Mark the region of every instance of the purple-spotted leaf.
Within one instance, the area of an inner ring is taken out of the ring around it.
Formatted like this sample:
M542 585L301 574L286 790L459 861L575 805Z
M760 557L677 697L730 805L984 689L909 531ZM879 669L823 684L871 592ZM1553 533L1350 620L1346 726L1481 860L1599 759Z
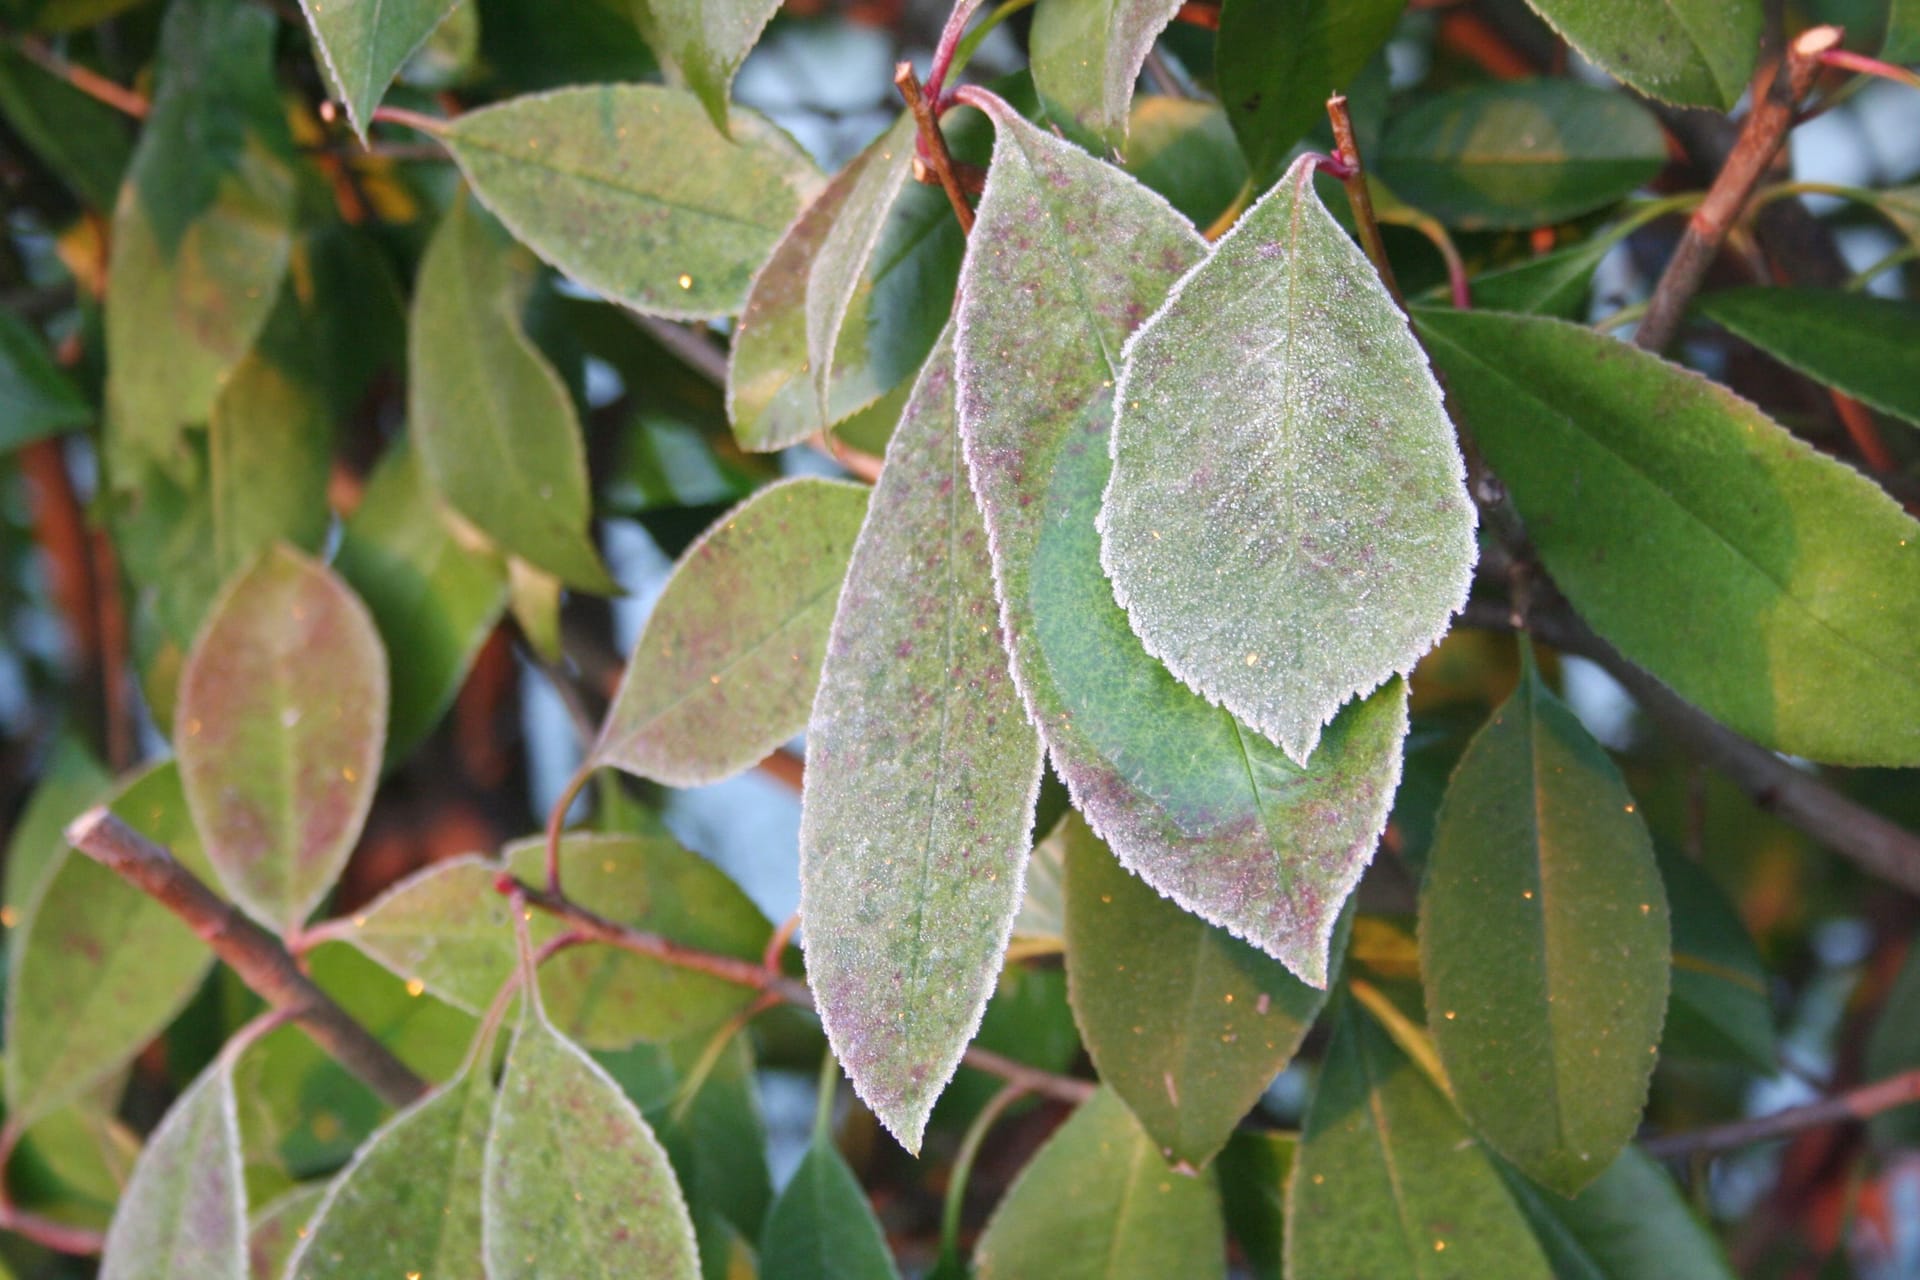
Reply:
M1474 510L1440 391L1403 317L1367 260L1313 193L1314 161L1303 157L1176 288L1127 345L1110 443L1114 464L1101 509L1102 561L1138 635L1177 677L1306 764L1325 726L1346 702L1409 670L1436 643L1466 599L1476 555Z
M1095 518L1111 467L1107 441L1120 346L1206 248L1195 231L1163 201L1127 176L992 103L1000 133L963 280L957 334L960 424L974 490L983 509L1015 682L1074 803L1129 870L1195 913L1256 944L1315 986L1325 982L1329 938L1342 904L1370 858L1397 784L1406 719L1404 682L1396 681L1338 716L1310 768L1301 768L1270 743L1185 687L1140 646L1101 568Z
M239 1126L230 1060L222 1054L175 1103L145 1146L117 1207L105 1243L100 1272L101 1280L248 1280L247 1215Z
M573 1280L697 1280L700 1274L692 1222L665 1152L635 1106L603 1068L553 1027L540 1000L529 1000L502 1077L485 1152L482 1218L487 1280L535 1280L563 1276Z
M859 484L807 478L771 484L719 519L679 560L636 645L592 756L595 761L674 786L702 786L750 767L805 726L818 684L834 608L867 504L867 490Z
M1125 144L1129 110L1141 69L1156 40L1180 8L1180 0L1042 0L1035 11L1030 40L1032 75L1045 113L1070 132L1117 151Z
M829 1040L862 1098L909 1150L917 1150L927 1116L972 1038L995 984L1021 891L1041 766L1041 749L1012 683L1001 637L985 529L969 488L956 422L952 346L943 340L923 372L892 440L842 592L809 730L801 831L801 907L809 977Z
M270 549L222 593L190 654L181 678L174 735L184 790L217 876L238 903L266 925L283 932L306 918L328 893L358 838L377 783L384 745L388 695L386 658L371 617L357 597L326 567L282 546Z
M675 69L700 100L716 128L728 132L728 100L733 77L779 5L779 0L631 0L634 19L651 49L662 62Z
M1426 999L1438 1051L1461 1110L1493 1147L1535 1180L1569 1197L1608 1168L1639 1126L1667 1006L1670 949L1667 902L1647 830L1613 764L1568 707L1547 690L1528 659L1517 691L1466 748L1438 816L1420 900L1420 946Z

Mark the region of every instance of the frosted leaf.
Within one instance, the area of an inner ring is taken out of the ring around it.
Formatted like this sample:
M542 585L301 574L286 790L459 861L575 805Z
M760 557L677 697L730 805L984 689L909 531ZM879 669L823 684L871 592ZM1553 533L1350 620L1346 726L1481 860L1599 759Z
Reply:
M1101 510L1102 562L1137 634L1176 676L1305 763L1340 706L1410 668L1435 644L1466 599L1475 558L1475 517L1453 431L1425 356L1374 270L1312 192L1313 160L1303 157L1179 285L1127 346L1111 442L1114 465Z
M801 907L809 975L830 1042L862 1098L910 1150L916 1149L927 1117L975 1031L995 984L1022 887L1040 771L1040 746L1010 679L1001 635L984 524L970 492L955 419L953 347L943 339L923 372L891 443L843 588L809 730L801 836Z
M143 1149L119 1201L105 1242L100 1271L101 1280L245 1280L247 1212L238 1120L230 1058L222 1054L174 1104Z

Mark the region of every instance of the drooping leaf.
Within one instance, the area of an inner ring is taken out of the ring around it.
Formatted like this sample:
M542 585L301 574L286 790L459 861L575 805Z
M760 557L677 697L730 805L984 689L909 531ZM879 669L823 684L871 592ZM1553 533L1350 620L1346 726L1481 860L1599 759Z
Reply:
M6 1011L6 1096L10 1118L23 1126L87 1091L127 1063L172 1020L197 989L213 958L202 942L166 908L78 851L62 849L23 911L26 922L12 940ZM140 832L169 848L177 859L203 879L211 874L173 764L158 765L125 784L112 804L113 811Z
M1207 1165L1298 1047L1325 1001L1325 991L1305 985L1271 957L1183 910L1128 873L1075 815L1063 821L1067 853L1067 969L1075 1017L1102 1081L1118 1093L1167 1159L1195 1169Z
M114 214L107 319L109 456L118 463L167 462L183 425L205 420L225 376L251 349L274 307L289 257L296 187L289 159L292 149L272 74L273 15L239 0L189 0L169 6L162 30L157 91Z
M1008 672L983 524L969 488L955 415L952 345L943 341L923 373L893 440L843 587L809 728L801 836L801 907L810 981L829 1040L860 1095L910 1151L917 1149L927 1116L976 1028L993 987L1020 900L1042 755Z
M365 140L374 110L399 71L461 0L300 0L331 85L344 106L354 130Z
M591 502L585 452L575 408L559 375L531 341L520 322L520 311L534 282L532 261L509 242L492 220L463 200L452 206L422 260L410 326L409 419L423 469L447 503L506 550L554 573L573 586L603 595L614 590L590 537Z
M387 661L371 617L352 591L326 567L282 546L269 551L224 592L191 652L182 675L174 733L184 790L220 882L243 908L280 933L304 921L331 889L359 837L378 779L387 724Z
M1237 1131L1222 1150L1217 1165L1225 1220L1230 1234L1237 1241L1256 1280L1283 1280L1285 1191L1299 1143L1299 1134L1267 1131Z
M1221 5L1215 67L1221 101L1246 154L1259 190L1277 179L1293 146L1325 115L1328 96L1345 90L1391 35L1406 0L1228 0Z
M1468 747L1451 781L1437 824L1420 899L1421 968L1434 1040L1462 1112L1498 1151L1536 1180L1570 1197L1606 1169L1638 1128L1666 1011L1671 953L1666 899L1649 836L1619 773L1569 708L1548 690L1528 660L1518 689Z
M1313 160L1304 157L1216 246L1129 342L1115 397L1111 474L1101 507L1102 562L1138 636L1177 677L1306 764L1325 726L1345 703L1411 668L1436 643L1467 596L1476 557L1475 514L1449 419L1425 357L1370 264L1313 194Z
M819 181L809 161L785 135L754 114L734 112L731 141L713 128L698 100L688 93L649 85L578 86L517 98L463 115L445 129L444 139L480 198L525 244L582 285L643 312L690 320L737 313L753 275Z
M1677 104L1731 110L1745 91L1758 54L1763 24L1763 5L1755 0L1528 0L1530 6L1579 52L1628 85L1652 97Z
M1118 151L1126 143L1129 109L1140 70L1158 37L1180 7L1179 0L1042 0L1036 8L1028 44L1033 77L1045 115L1071 134L1092 144Z
M667 66L675 69L699 98L715 128L729 133L728 100L733 77L779 5L779 0L632 0L634 19L655 55Z
M760 1280L897 1280L898 1273L866 1194L827 1133L818 1133L770 1211L761 1240Z
M1529 1221L1559 1280L1656 1280L1682 1276L1704 1280L1733 1280L1734 1274L1717 1239L1696 1216L1668 1174L1655 1161L1629 1145L1606 1171L1570 1200L1538 1189L1519 1175L1503 1170L1514 1198Z
M46 760L38 782L8 836L4 856L4 892L0 894L0 923L12 931L10 964L19 965L17 941L27 922L28 910L49 867L61 860L66 846L64 832L69 823L102 798L111 785L110 775L85 747L72 737L61 737Z
M34 441L88 425L94 416L91 408L53 362L40 336L12 311L0 312L0 455Z
M1473 86L1421 101L1392 119L1376 162L1381 176L1401 198L1454 226L1468 229L1529 227L1563 221L1621 199L1652 178L1666 162L1665 136L1651 112L1624 94L1557 78Z
M1547 570L1581 615L1627 655L1725 724L1778 750L1837 764L1920 764L1920 526L1869 480L1809 448L1729 390L1644 352L1558 320L1422 309L1418 323L1482 452L1510 491Z
M1328 935L1384 824L1397 776L1405 719L1405 686L1398 680L1338 718L1310 769L1301 769L1271 744L1180 684L1142 648L1100 567L1096 513L1111 467L1105 443L1120 344L1205 248L1178 215L1123 174L996 107L1000 135L963 280L956 334L961 428L974 490L983 507L1015 682L1075 804L1126 867L1188 909L1254 942L1311 983L1325 983Z
M410 448L402 442L377 467L357 508L345 524L334 567L367 604L388 655L391 702L386 750L389 762L403 758L438 722L454 698L480 648L500 616L505 600L505 570L498 555L483 545L441 508Z
M638 639L591 758L676 787L712 783L751 766L804 727L814 698L834 610L868 500L865 486L810 477L769 485L723 516L683 554Z
M254 1212L250 1220L248 1238L249 1280L284 1280L287 1262L304 1237L305 1228L329 1190L329 1184L322 1182L302 1183Z
M0 51L0 112L10 127L77 196L96 211L111 212L133 148L123 116L10 48Z
M700 1275L692 1224L666 1156L639 1112L602 1068L555 1029L538 1000L529 1001L502 1077L485 1152L483 1209L486 1276L491 1280L532 1280L556 1276L590 1280L644 1276L661 1280L697 1280Z
M241 1160L239 1124L230 1064L223 1055L174 1104L143 1150L109 1228L99 1274L103 1280L248 1280L246 1191Z
M1754 286L1705 294L1695 305L1702 314L1796 370L1915 425L1920 425L1920 303L1837 290Z
M1469 1133L1449 1103L1375 1021L1351 998L1340 1001L1331 1015L1333 1030L1288 1183L1285 1240L1286 1275L1294 1277L1366 1276L1370 1280L1550 1280L1554 1274L1485 1149Z
M1668 1013L1661 1041L1661 1056L1731 1063L1768 1076L1777 1071L1774 1031L1765 970L1753 941L1734 908L1705 868L1664 846L1656 845L1656 855L1669 902L1673 937L1672 974Z
M1124 155L1124 168L1146 186L1164 196L1174 208L1198 226L1208 226L1237 199L1249 180L1248 165L1222 108L1215 103L1166 95L1143 95L1134 105Z

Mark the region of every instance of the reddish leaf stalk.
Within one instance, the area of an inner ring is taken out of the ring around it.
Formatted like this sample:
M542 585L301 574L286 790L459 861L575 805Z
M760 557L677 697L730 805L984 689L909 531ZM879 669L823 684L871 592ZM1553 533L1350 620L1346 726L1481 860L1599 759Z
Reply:
M16 46L27 58L88 96L133 118L142 119L149 113L151 105L147 98L81 65L70 62L58 55L41 39L29 35L16 38Z
M1352 209L1363 247L1396 305L1404 312L1406 303L1390 264L1372 204L1363 164L1344 94L1335 94L1327 100L1327 110L1336 143L1336 152L1343 170L1328 169L1342 182Z
M961 40L967 26L982 0L958 0L945 25L938 41L925 86L927 97L941 108L946 105L944 98L945 83L950 72Z
M1830 48L1818 54L1818 61L1826 66L1885 79L1910 88L1920 89L1920 74L1910 69L1861 54L1837 48Z

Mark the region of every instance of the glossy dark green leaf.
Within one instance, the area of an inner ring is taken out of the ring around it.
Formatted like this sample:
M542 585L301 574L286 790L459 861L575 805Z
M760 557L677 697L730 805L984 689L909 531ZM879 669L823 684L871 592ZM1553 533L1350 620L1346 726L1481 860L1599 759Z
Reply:
M1486 1151L1468 1131L1448 1101L1372 1018L1351 998L1341 1000L1331 1015L1333 1030L1288 1182L1285 1242L1287 1277L1365 1276L1369 1280L1550 1280L1554 1274Z
M1529 0L1529 4L1574 48L1620 80L1652 97L1679 104L1731 110L1745 91L1759 51L1764 12L1760 0L1568 0Z
M1683 1276L1691 1280L1733 1280L1734 1274L1713 1232L1701 1222L1663 1167L1636 1149L1628 1146L1604 1173L1571 1200L1533 1186L1519 1175L1507 1171L1507 1183L1552 1264L1556 1280L1658 1280Z
M1485 457L1509 490L1554 581L1587 621L1629 656L1718 720L1776 749L1834 763L1920 764L1920 525L1859 473L1817 453L1725 388L1634 348L1561 321L1423 309L1418 325Z
M9 452L33 441L88 425L93 419L93 410L55 366L39 334L11 312L0 312L0 453Z
M133 149L125 119L112 109L9 48L0 50L0 113L14 132L85 203L100 212L111 212Z
M1095 518L1111 467L1106 444L1120 346L1181 273L1200 259L1205 245L1175 212L1124 174L996 107L1000 136L963 281L957 331L961 427L971 478L988 526L1002 620L1022 697L1075 804L1128 868L1190 910L1253 941L1310 982L1324 983L1330 931L1380 832L1398 775L1406 691L1398 681L1337 717L1309 770L1184 687L1142 648L1101 569ZM1125 255L1102 251L1113 243L1131 246Z
M1237 1131L1222 1151L1216 1162L1226 1223L1256 1280L1283 1280L1285 1191L1299 1143L1299 1134L1268 1131Z
M1570 1196L1606 1169L1638 1128L1666 1011L1671 955L1667 903L1649 836L1617 771L1571 710L1547 689L1529 659L1519 688L1466 749L1442 804L1420 897L1421 964L1430 1025L1461 1110L1493 1147L1537 1181Z
M1159 1280L1172 1276L1198 1280L1226 1276L1224 1228L1216 1179L1211 1171L1194 1176L1170 1170L1118 1095L1104 1088L1085 1101L1027 1164L989 1220L974 1256L975 1275L982 1280Z
M23 1126L88 1090L129 1062L184 1007L212 963L212 953L172 912L85 855L63 849L22 911L25 922L13 939L6 1006L6 1094L10 1117ZM164 763L125 783L112 805L115 814L168 849L195 874L208 879L212 873L192 823L176 768Z
M328 77L355 130L365 139L373 111L404 64L418 50L460 0L300 0Z
M1920 1067L1920 945L1909 944L1905 961L1884 1001L1866 1046L1865 1075L1875 1081ZM1920 1113L1909 1107L1886 1112L1872 1120L1872 1133L1877 1143L1884 1147L1920 1143Z
M804 727L815 696L837 599L868 502L865 486L808 477L770 485L722 517L683 554L640 635L592 756L596 761L677 787L712 783L751 766Z
M1134 107L1124 153L1124 167L1144 185L1164 196L1174 208L1198 226L1208 226L1233 203L1250 180L1246 161L1223 110L1216 103L1163 95L1140 96Z
M1402 199L1453 226L1469 229L1524 227L1560 222L1622 199L1652 178L1666 161L1665 137L1651 112L1624 94L1557 78L1480 85L1429 98L1394 116L1382 142L1377 162L1380 175Z
M276 931L286 932L306 919L331 889L359 837L378 780L387 723L387 663L372 617L343 581L322 565L283 547L270 550L223 593L189 655L182 677L173 734L186 794L220 882L243 908Z
M465 201L457 201L435 235L421 265L411 320L409 418L424 471L446 503L506 550L550 571L576 587L605 595L614 590L590 537L591 504L584 445L574 404L556 370L533 344L520 321L520 312L534 281L532 260L509 242L492 220Z
M1714 292L1701 297L1695 306L1703 315L1796 370L1915 425L1920 425L1920 303L1834 290L1781 287L1751 287Z
M1673 968L1668 1015L1661 1041L1661 1056L1737 1064L1767 1077L1779 1069L1766 974L1756 948L1738 914L1704 867L1664 846L1656 844L1656 853L1670 905L1673 937Z
M4 856L4 892L0 894L0 923L17 932L25 926L29 906L50 866L62 860L66 846L64 831L70 822L104 797L111 785L111 776L86 748L72 737L61 737L47 757L33 791L8 836ZM19 964L18 950L12 952L11 964Z
M1042 0L1036 7L1028 44L1033 78L1046 116L1090 144L1119 151L1127 140L1129 108L1144 61L1179 7L1179 0Z
M699 101L690 93L648 85L577 86L514 99L462 115L443 137L482 201L526 244L580 284L640 311L680 318L706 318L738 312L754 274L819 178L792 140L754 114L735 112L731 140L714 129Z
M100 1280L248 1280L246 1191L241 1158L239 1122L230 1064L223 1055L175 1103L147 1143L114 1216L101 1261Z
M1176 906L1125 870L1075 814L1062 821L1066 847L1066 963L1075 1017L1101 1080L1121 1096L1167 1160L1189 1168L1205 1167L1296 1050L1326 999L1325 991L1305 985L1276 960Z
M1603 258L1613 249L1618 239L1607 235L1598 235L1569 246L1472 277L1471 297L1475 308L1552 316L1576 321L1586 318L1594 274ZM1445 299L1436 295L1436 303Z
M729 130L728 101L733 77L779 5L779 0L633 0L633 17L654 52L666 66L675 69L701 101L715 127L724 132Z
M1328 96L1344 91L1391 35L1406 0L1226 0L1221 7L1215 67L1221 101L1247 156L1259 189L1277 179L1293 147L1325 115Z
M759 1280L897 1280L898 1273L867 1195L826 1132L818 1133L770 1212L761 1240Z
M1307 765L1324 727L1346 703L1409 671L1446 631L1467 595L1477 554L1474 511L1453 430L1425 355L1371 265L1313 193L1314 160L1303 157L1174 289L1126 346L1111 438L1112 470L1098 518L1103 566L1143 645L1186 684Z

